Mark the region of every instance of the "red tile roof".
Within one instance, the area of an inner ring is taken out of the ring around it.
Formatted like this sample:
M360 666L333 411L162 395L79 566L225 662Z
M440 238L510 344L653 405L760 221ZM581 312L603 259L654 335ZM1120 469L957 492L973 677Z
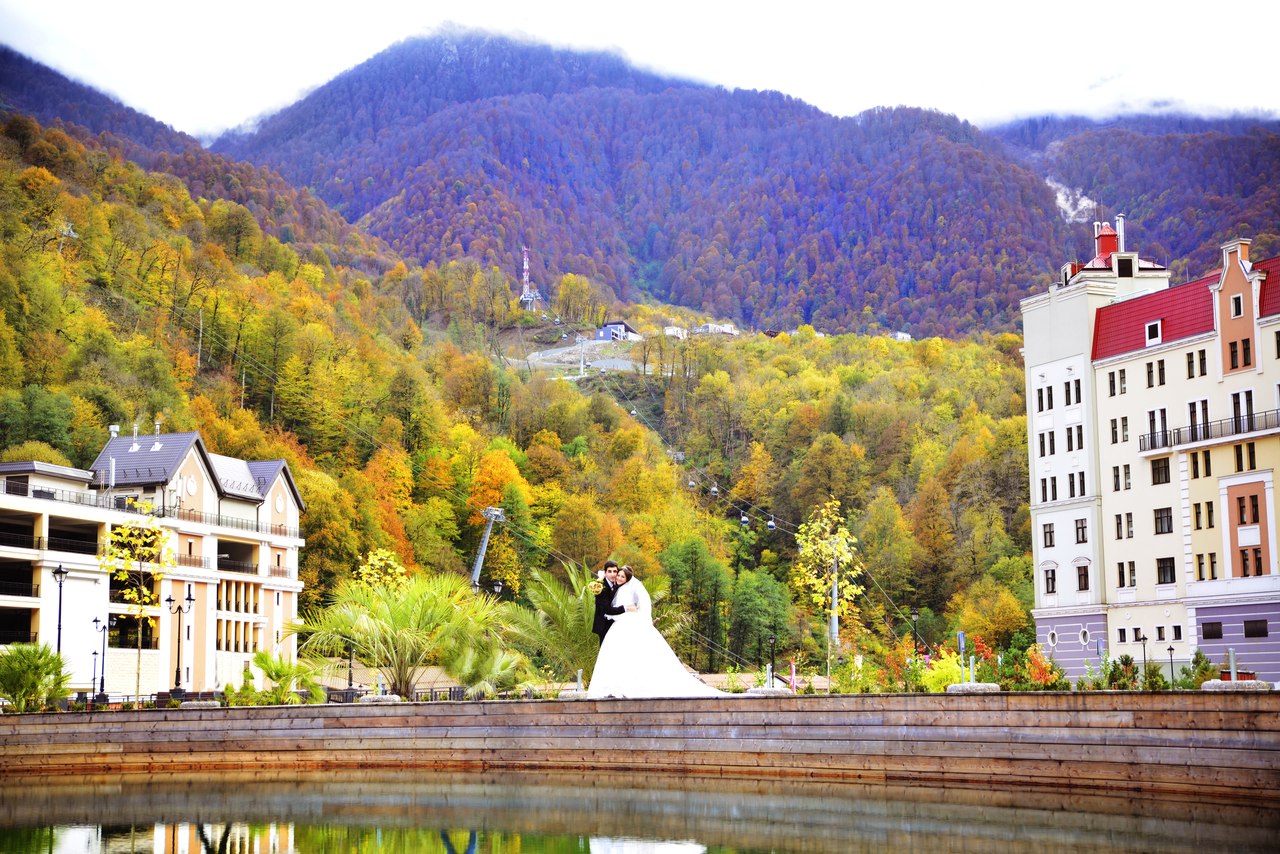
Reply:
M1146 323L1158 320L1162 322L1161 341L1168 342L1212 331L1214 327L1212 296L1208 286L1219 280L1221 274L1216 272L1201 279L1102 307L1096 314L1092 359L1097 360L1143 349L1146 343Z
M1253 265L1254 271L1260 271L1266 274L1261 286L1259 317L1267 317L1280 314L1280 256L1259 262Z
M1093 345L1093 359L1097 360L1144 349L1146 324L1156 320L1162 321L1161 338L1164 343L1209 332L1214 329L1212 295L1208 287L1221 279L1222 272L1220 268L1202 278L1150 294L1106 306L1097 311ZM1280 256L1253 263L1253 271L1266 274L1261 287L1259 317L1267 317L1280 314Z

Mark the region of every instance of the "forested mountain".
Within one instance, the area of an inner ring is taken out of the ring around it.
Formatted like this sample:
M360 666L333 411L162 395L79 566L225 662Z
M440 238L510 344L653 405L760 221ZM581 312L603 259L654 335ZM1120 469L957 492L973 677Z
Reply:
M1087 225L1066 222L1049 179L1090 199L1101 208L1084 219L1127 213L1136 247L1190 278L1214 266L1218 243L1235 236L1250 236L1262 254L1278 251L1280 123L1133 116L1101 123L1079 118L1037 118L986 132L949 116L898 107L840 120L778 93L728 91L640 73L612 55L575 53L488 36L454 33L404 42L340 76L247 133L227 134L212 149L260 168L213 159L184 137L167 134L66 81L60 104L56 76L8 58L5 73L35 80L3 83L8 101L51 122L55 116L114 136L126 157L182 177L193 194L236 202L255 213L267 234L285 243L318 241L347 253L341 261L385 270L393 250L410 263L437 265L467 257L516 277L522 246L531 246L534 282L551 291L563 273L583 274L609 299L651 296L760 328L793 328L806 321L825 331L907 330L918 336L1015 329L1017 300L1046 286L1061 262L1090 253ZM365 228L354 232L334 212Z

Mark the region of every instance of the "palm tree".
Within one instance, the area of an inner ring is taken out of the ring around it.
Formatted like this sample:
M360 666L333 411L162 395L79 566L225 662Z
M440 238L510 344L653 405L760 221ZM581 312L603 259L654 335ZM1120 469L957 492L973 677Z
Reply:
M583 670L585 679L589 679L598 650L596 639L591 630L594 616L594 598L587 588L593 577L586 568L567 562L563 566L569 581L569 587L545 570L533 570L524 591L532 609L512 609L510 631L513 638L550 670L555 678L562 681L575 679L579 669Z
M64 659L45 644L18 643L0 651L0 697L8 701L16 712L37 711L68 696L69 675L65 670Z
M303 701L298 691L307 691L307 703L319 703L324 701L325 694L315 677L318 669L317 665L303 660L294 661L260 650L254 656L253 663L272 684L261 692L262 701L270 705L280 705L297 704Z
M429 665L439 665L458 680L467 649L474 645L496 644L504 632L507 609L490 595L474 593L465 579L457 575L445 574L432 576L416 575L405 585L347 584L338 590L332 606L306 615L304 623L295 630L302 640L298 653L319 656L345 656L349 644L358 660L381 671L392 693L412 699L422 670Z

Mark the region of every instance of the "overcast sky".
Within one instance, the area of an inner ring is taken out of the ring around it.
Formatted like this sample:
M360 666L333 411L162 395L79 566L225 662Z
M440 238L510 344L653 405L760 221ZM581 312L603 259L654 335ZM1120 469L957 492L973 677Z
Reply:
M183 131L205 137L284 107L308 91L405 37L428 34L447 22L560 46L613 50L644 69L733 88L778 90L837 115L851 115L878 105L935 108L984 126L1027 115L1075 113L1098 117L1157 108L1215 116L1239 113L1280 117L1280 91L1265 43L1280 21L1276 0L1241 0L1220 6L1174 0L1116 0L1094 3L988 0L904 3L788 0L590 2L379 0L348 2L277 0L118 0L0 0L0 41Z

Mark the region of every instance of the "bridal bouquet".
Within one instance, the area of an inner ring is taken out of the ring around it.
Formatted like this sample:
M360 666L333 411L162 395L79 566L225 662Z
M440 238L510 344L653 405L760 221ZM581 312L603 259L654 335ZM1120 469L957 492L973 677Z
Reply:
M596 578L587 585L588 589L593 596L601 593L603 589L603 579L604 575L603 570L597 573Z

